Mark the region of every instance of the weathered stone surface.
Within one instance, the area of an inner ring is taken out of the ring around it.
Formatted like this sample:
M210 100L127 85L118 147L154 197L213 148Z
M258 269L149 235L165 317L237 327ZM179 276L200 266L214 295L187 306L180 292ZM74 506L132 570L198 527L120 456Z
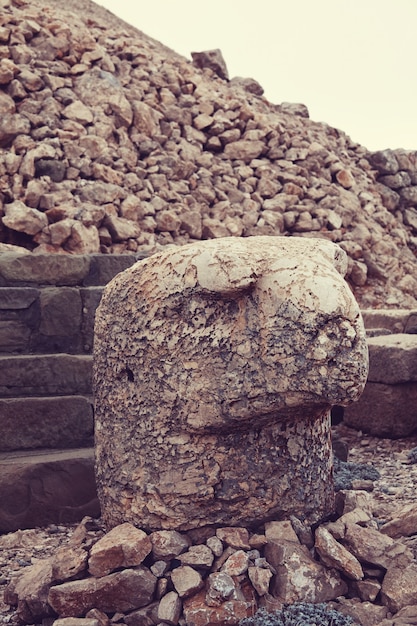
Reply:
M342 277L346 269L345 253L328 241L262 237L258 238L214 240L155 255L120 274L106 288L96 315L95 365L97 478L104 519L110 527L126 520L147 529L171 528L186 529L213 523L243 525L269 517L300 513L312 521L333 509L333 491L330 475L329 407L335 404L348 404L361 394L367 375L367 349L359 309ZM120 458L123 462L124 485L120 484Z
M315 537L315 548L324 564L330 567L334 567L350 579L355 580L361 580L364 576L362 568L360 563L346 548L336 541L329 531L323 527L319 527L316 532Z
M31 334L30 328L24 322L9 320L11 321L0 321L0 353L19 353L23 351L28 347Z
M48 225L48 220L45 214L35 209L25 206L23 202L19 201L15 201L13 204L5 205L5 216L1 219L4 225L11 229L31 235L35 235L45 227Z
M387 606L392 613L395 613L401 609L408 606L417 604L417 589L416 585L417 573L417 563L414 561L407 564L391 564L388 568L382 584L381 597L383 604Z
M199 545L197 546L191 546L188 551L178 556L178 560L184 565L189 565L195 567L199 569L210 569L213 563L214 557L213 551L207 546L203 545Z
M187 565L182 565L172 571L171 578L173 584L176 591L181 598L186 598L194 594L204 586L204 582L200 573L195 569Z
M150 538L141 530L136 528L128 523L126 523L118 526L108 533L94 545L90 553L88 564L89 573L94 576L99 577L106 575L117 569L140 565L151 551L152 547Z
M277 573L271 581L271 593L283 603L291 603L302 601L316 603L329 601L347 592L347 584L342 580L338 571L334 569L329 569L313 560L306 547L291 541L283 541L279 544L272 540L265 548L265 556Z
M270 569L258 567L252 567L252 566L248 568L248 576L254 588L260 597L261 596L265 595L269 590L270 581L273 575Z
M52 285L77 285L88 274L90 265L90 260L88 256L78 256L74 257L63 255L43 255L37 256L35 261L32 255L27 255L8 253L0 254L0 277L12 284L38 284L40 283Z
M0 532L8 532L26 528L41 527L51 523L75 523L87 514L97 518L101 513L97 497L94 470L93 449L76 449L63 452L37 452L23 456L16 453L0 453Z
M396 384L417 381L417 335L404 333L377 337L372 337L368 339L368 343L370 355L370 363L368 381L375 383Z
M368 382L360 399L345 409L344 421L347 425L375 436L397 438L410 436L417 429L417 417L415 408L417 404L417 382L408 382L394 385Z
M417 605L412 605L402 609L395 614L392 618L383 620L378 626L415 626L417 623Z
M158 619L165 623L171 624L175 626L178 622L182 611L182 603L177 593L173 591L170 591L162 598L159 604L158 611Z
M104 612L127 612L146 605L151 601L156 584L156 579L146 567L140 566L134 569L126 569L97 579L91 578L64 583L50 588L48 596L48 603L60 617L81 617L90 609L96 608Z
M343 543L347 548L360 562L388 569L396 561L399 567L412 561L413 555L410 549L400 542L396 541L372 528L364 528L356 524L350 524L347 528L343 539Z
M194 624L196 626L206 626L210 624L214 626L221 626L225 625L232 626L236 626L242 618L248 617L254 613L254 601L250 601L242 599L235 599L227 600L219 605L215 606L210 606L206 603L203 591L184 601L184 615L186 622Z
M85 397L75 395L44 398L0 398L0 426L2 434L0 445L0 452L34 449L39 448L71 448L92 444L93 432L93 417L92 400Z
M249 533L246 528L232 527L224 527L216 529L216 536L223 542L227 545L232 547L236 549L249 549Z
M220 49L215 49L199 52L192 52L191 54L193 62L196 66L202 69L204 68L208 68L210 69L221 78L227 80L228 78L228 72L227 67Z
M52 616L53 612L48 602L48 595L50 587L54 579L52 560L42 560L26 570L16 581L14 581L7 587L5 595L5 602L16 607L19 618L23 624L33 624L40 620L46 616Z
M231 576L238 576L246 572L248 568L249 562L249 558L246 552L242 550L238 550L231 555L230 555L222 567L222 571Z
M176 531L157 531L152 533L150 537L152 544L152 550L153 554L156 559L168 560L176 557L187 550L190 545L189 539Z
M91 394L91 379L92 359L90 355L51 354L53 355L22 355L17 357L7 356L0 356L0 394L4 397L43 396Z
M417 533L417 504L412 504L406 506L396 514L394 518L381 526L380 532L387 535L392 538L395 538L411 536Z

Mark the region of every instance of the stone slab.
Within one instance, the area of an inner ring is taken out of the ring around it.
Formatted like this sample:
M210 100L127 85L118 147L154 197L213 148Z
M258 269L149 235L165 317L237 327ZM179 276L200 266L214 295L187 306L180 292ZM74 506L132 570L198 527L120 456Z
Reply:
M0 255L0 285L35 285L39 284L48 285L74 285L81 284L83 280L88 274L90 267L90 257L86 255L19 255L11 253L4 253Z
M0 533L12 532L21 529L40 527L55 523L77 523L85 516L100 517L100 510L97 498L94 471L94 452L92 448L64 451L57 450L39 451L30 454L0 453Z
M139 260L148 256L146 253L137 253L139 254L123 255L91 255L90 271L83 284L86 286L105 285L120 272L128 268Z
M107 255L97 254L89 255L27 254L23 255L11 252L5 252L0 255L0 286L9 287L48 285L85 286L98 286L107 284L114 276L148 255L144 253L117 255Z
M0 397L21 397L32 396L36 397L70 395L90 395L92 391L92 357L88 355L51 354L47 355L36 355L0 356Z
M360 399L344 409L344 424L378 437L389 437L393 438L408 437L417 430L417 383L410 382L394 385L368 382Z
M393 334L389 335L368 338L369 358L370 363L369 368L368 381L389 384L395 384L413 381L417 381L417 335L411 334Z
M68 448L84 446L93 444L93 410L91 398L79 396L63 396L65 397L41 398L0 398L0 430L2 434L0 441L0 452L42 448Z
M0 320L0 353L17 353L22 352L27 348L31 333L30 328L22 322L13 320L4 321Z
M394 310L384 309L364 309L362 315L366 329L382 328L386 329L393 333L402 333L417 332L417 310L399 309Z

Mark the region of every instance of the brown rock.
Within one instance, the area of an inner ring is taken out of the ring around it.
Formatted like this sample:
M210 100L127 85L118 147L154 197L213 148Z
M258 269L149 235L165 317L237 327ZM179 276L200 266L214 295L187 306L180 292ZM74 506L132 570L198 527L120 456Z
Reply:
M159 604L158 611L158 619L166 623L174 625L178 624L179 620L182 610L182 603L177 593L173 591L170 591L162 598Z
M382 583L381 596L382 603L394 614L401 609L408 606L417 604L417 589L416 584L417 570L417 566L416 562L409 562L406 566L393 563L389 566Z
M155 558L156 559L169 560L176 557L187 550L190 546L190 542L186 536L181 534L176 531L169 531L163 530L154 532L149 536L152 543L152 552Z
M91 550L88 563L88 568L91 575L98 577L106 575L117 569L140 565L152 549L152 544L150 538L141 530L136 528L129 523L125 523L114 528L95 544Z
M5 591L4 600L7 604L17 607L17 614L21 623L26 624L36 623L44 617L54 615L48 601L48 595L50 587L54 580L52 561L49 559L39 561L39 562L26 569L20 577L11 581Z
M271 571L265 568L249 566L248 571L248 576L254 588L260 597L268 593L269 589L270 581L273 575Z
M348 549L360 562L382 567L387 569L392 565L394 560L398 563L408 563L412 558L412 552L403 544L390 538L376 530L369 528L363 528L356 524L352 524L347 526L346 532L343 539L343 543Z
M199 52L191 52L192 59L194 64L199 68L209 68L222 79L228 80L228 71L222 54L220 49L215 49Z
M51 587L48 597L48 603L60 617L81 617L91 609L96 608L104 612L128 612L150 603L156 586L156 579L147 568L140 566L135 569L126 569L97 579L93 578L78 580Z
M241 619L253 615L254 611L254 602L243 600L230 599L217 606L210 606L206 604L204 592L200 592L192 597L185 600L184 605L184 615L186 622L198 626L206 626L210 624L213 626L221 626L225 625L232 626L236 626Z
M249 540L249 533L246 528L232 527L224 527L216 529L216 535L221 541L230 546L236 549L250 549Z
M18 201L5 206L5 215L2 219L3 224L9 228L16 231L25 233L30 235L34 235L48 225L48 220L45 214L35 209L28 207L22 202Z
M228 574L232 577L241 575L247 571L249 563L249 558L246 552L242 550L238 550L229 556L222 567L222 571Z
M391 520L380 527L380 532L392 538L396 538L405 537L417 534L417 504L410 504L405 507Z
M417 382L406 382L398 384L391 384L368 382L360 399L345 409L344 422L349 426L365 432L377 437L397 438L410 436L415 430L417 426L415 408L417 401ZM401 413L397 410L401 405Z
M203 579L199 572L193 568L187 565L182 565L172 571L171 578L173 584L176 591L181 598L186 598L193 595L203 587L204 583Z
M198 545L196 546L191 546L188 551L178 556L178 560L184 565L188 565L193 566L200 569L210 569L213 563L214 557L213 551L207 546L203 545Z
M383 336L369 338L368 343L370 354L370 360L369 381L375 383L396 384L417 381L417 335L409 334L392 334Z
M316 529L315 540L315 548L319 555L322 562L329 567L335 568L352 580L361 580L364 575L360 563L350 552L334 539L330 532L325 527L320 527Z
M284 603L305 602L317 603L330 601L347 592L347 585L342 580L338 572L334 569L327 569L312 559L307 548L294 542L284 541L277 543L273 542L268 543L265 549L265 557L275 570L276 574L271 582L271 594Z

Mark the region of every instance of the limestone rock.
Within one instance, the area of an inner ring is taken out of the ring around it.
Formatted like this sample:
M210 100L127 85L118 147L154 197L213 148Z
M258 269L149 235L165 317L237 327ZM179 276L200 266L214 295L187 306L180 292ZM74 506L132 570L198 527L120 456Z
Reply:
M209 523L245 524L269 516L302 513L314 520L333 508L328 431L328 410L332 404L348 404L361 393L366 378L367 354L361 317L356 303L342 277L347 265L343 251L328 241L257 237L244 239L221 239L188 246L150 257L120 275L107 286L96 316L95 364L97 477L104 518L110 527L126 520L151 530L162 528L188 529ZM120 481L119 460L123 459L124 485Z
M277 573L271 582L271 593L283 603L292 603L302 601L315 603L326 602L346 593L347 588L336 569L328 569L314 560L305 546L289 541L283 541L279 543L273 541L268 543L265 549L265 556Z
M381 533L385 534L392 538L395 538L411 536L417 533L417 505L413 504L406 506L396 514L394 518L382 525L380 529Z
M394 613L408 606L417 604L417 589L415 583L417 575L417 562L410 562L406 566L393 563L389 567L382 584L381 597L383 604L387 606L390 611Z
M115 528L96 543L91 550L88 566L90 574L99 577L103 576L123 567L126 568L133 566L140 565L151 551L153 547L148 536L141 530L136 528L129 523L125 523Z
M315 539L315 548L320 556L322 562L329 566L337 569L350 579L357 580L361 580L364 575L360 563L349 551L336 541L328 530L323 527L319 527L316 532Z
M363 528L356 524L351 524L347 528L343 541L348 550L361 562L388 569L396 560L398 568L412 561L413 556L411 550L399 541L396 541L372 528Z
M194 594L203 587L204 582L200 573L195 569L187 565L182 565L172 571L171 578L172 582L176 591L181 598L186 598Z
M151 601L156 584L156 579L146 567L140 566L134 569L126 569L97 579L90 578L68 582L50 588L48 596L48 603L60 617L81 617L89 610L95 608L105 612L131 611L147 604Z
M390 384L367 382L363 394L359 400L345 409L344 421L347 425L375 436L395 438L410 436L417 428L417 417L415 409L417 401L417 382L407 382L399 384ZM402 407L399 415L398 406Z
M48 225L48 220L45 214L35 209L25 206L23 202L17 201L13 203L5 206L5 216L1 219L4 225L11 229L31 235L34 235Z
M368 339L369 350L371 355L369 375L368 378L370 382L390 384L397 384L412 381L417 381L417 335L401 333L403 334L393 334L388 336L372 337Z
M201 69L206 68L210 69L222 79L228 79L228 71L221 50L216 49L199 52L192 52L191 54L194 64Z
M164 596L161 600L159 604L158 611L158 619L169 624L175 625L178 624L182 609L182 603L177 593L173 591L171 591Z

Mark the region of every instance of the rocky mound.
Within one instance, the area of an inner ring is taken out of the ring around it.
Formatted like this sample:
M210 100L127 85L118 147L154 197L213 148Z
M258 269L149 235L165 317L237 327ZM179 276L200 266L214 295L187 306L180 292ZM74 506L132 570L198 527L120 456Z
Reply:
M0 247L10 244L35 252L68 253L111 253L153 251L165 245L226 236L274 235L323 237L342 245L349 257L348 279L362 307L415 307L417 303L416 254L417 244L417 153L391 150L371 154L340 131L309 119L305 105L273 104L264 99L261 86L253 79L228 78L226 68L210 55L195 55L192 63L87 0L1 0L0 38Z

